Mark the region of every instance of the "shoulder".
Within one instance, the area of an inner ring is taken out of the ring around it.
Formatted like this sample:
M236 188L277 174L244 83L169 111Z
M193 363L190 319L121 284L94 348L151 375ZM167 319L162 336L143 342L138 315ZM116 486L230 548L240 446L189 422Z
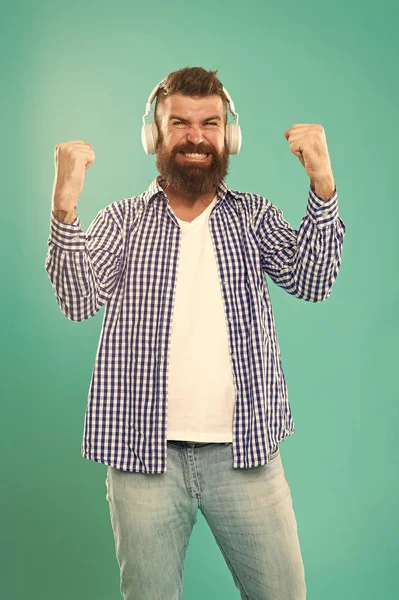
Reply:
M123 198L112 202L99 212L102 212L106 218L111 219L122 229L126 228L126 224L131 224L135 219L140 210L144 205L144 198L141 196L134 196L127 198Z
M245 210L254 220L258 219L262 216L265 211L269 209L272 205L271 201L266 197L258 193L229 189L230 195L241 205L241 209Z

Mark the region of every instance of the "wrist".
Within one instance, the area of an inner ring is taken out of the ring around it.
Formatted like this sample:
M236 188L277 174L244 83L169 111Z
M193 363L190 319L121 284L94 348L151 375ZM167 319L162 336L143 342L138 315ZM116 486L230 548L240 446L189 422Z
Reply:
M63 223L70 224L74 222L77 216L75 209L69 210L70 211L59 209L54 209L53 208L52 213L56 219Z
M335 191L335 184L333 175L331 171L316 176L310 177L310 182L311 186L316 194L324 200L327 200L332 197Z

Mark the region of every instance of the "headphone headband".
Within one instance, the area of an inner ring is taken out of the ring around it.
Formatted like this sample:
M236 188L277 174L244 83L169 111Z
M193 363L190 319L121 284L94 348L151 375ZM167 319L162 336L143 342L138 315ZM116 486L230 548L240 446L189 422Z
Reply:
M143 125L145 125L145 118L150 114L151 110L151 105L156 96L159 89L162 85L168 78L165 78L156 85L150 94L146 104L146 111L143 117ZM238 113L235 111L235 107L233 102L227 90L223 86L223 91L227 98L230 112L235 119L235 122L238 126L238 121L239 117Z

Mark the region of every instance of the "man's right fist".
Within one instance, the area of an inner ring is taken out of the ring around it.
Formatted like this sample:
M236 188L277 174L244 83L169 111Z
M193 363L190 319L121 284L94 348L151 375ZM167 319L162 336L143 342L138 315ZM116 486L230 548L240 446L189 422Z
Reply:
M61 200L64 210L70 209L76 205L77 200L81 193L84 185L85 171L91 166L95 159L95 155L91 144L80 140L75 140L57 144L54 149L55 171L55 178L53 192L53 202L59 204Z

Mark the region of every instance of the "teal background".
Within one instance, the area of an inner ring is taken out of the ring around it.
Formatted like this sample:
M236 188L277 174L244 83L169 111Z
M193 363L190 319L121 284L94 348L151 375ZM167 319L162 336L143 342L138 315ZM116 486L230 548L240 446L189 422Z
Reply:
M305 211L310 181L299 160L290 151L283 132L295 123L321 123L325 130L339 198L340 215L347 226L341 269L329 299L316 305L290 296L268 279L296 433L279 446L293 498L308 587L308 600L397 599L398 521L397 425L398 421L398 182L398 5L393 2L322 1L314 0L275 2L186 2L80 1L3 2L1 11L2 221L2 386L1 598L12 600L119 600L119 577L105 488L106 466L81 458L80 448L87 397L104 312L78 324L67 320L59 309L45 270L54 170L54 145L77 138L92 143L97 159L88 173L77 210L85 231L99 210L114 201L142 193L156 175L155 156L145 156L139 137L148 94L167 73L189 65L218 70L218 76L234 100L243 134L241 154L231 157L228 184L234 189L262 194L283 211L286 219L297 229ZM184 600L240 599L230 572L200 511L185 559Z

